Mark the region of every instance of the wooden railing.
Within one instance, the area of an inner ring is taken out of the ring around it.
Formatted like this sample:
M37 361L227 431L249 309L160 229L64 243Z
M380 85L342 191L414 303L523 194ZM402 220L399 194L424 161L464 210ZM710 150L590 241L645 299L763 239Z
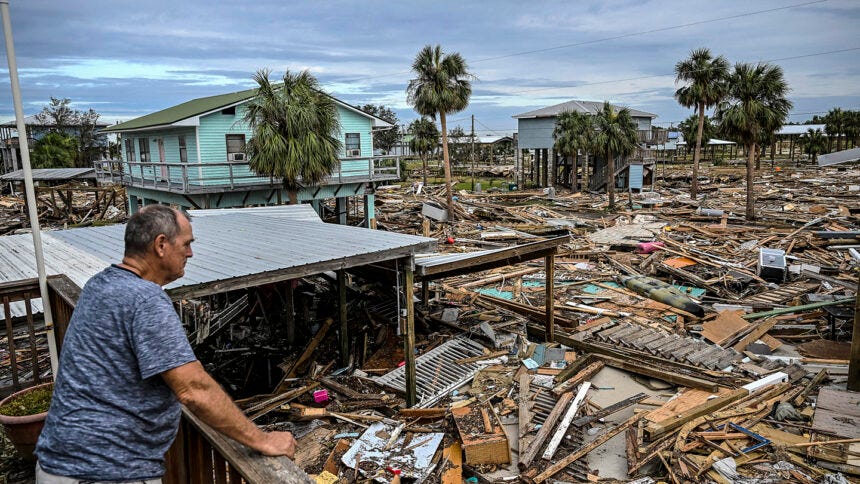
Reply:
M286 457L265 457L236 442L221 435L184 409L177 437L166 455L166 473L163 480L164 484L255 483L287 482L294 483L314 483L307 475ZM0 299L2 303L5 325L5 339L0 339L0 368L9 368L8 372L0 371L0 395L4 396L52 379L44 322L33 309L32 302L40 297L38 279L28 279L0 284ZM65 275L48 277L48 296L51 306L58 352L62 350L62 342L81 291L79 287Z
M2 302L4 322L0 350L0 396L6 396L15 392L53 379L51 372L47 338L43 319L37 315L33 308L33 302L40 299L38 279L28 279L0 284L0 302ZM78 287L66 275L48 277L48 289L51 306L53 310L55 338L57 342L58 352L79 293Z
M102 161L94 162L95 173L98 181L128 186L180 193L193 193L216 189L222 190L227 189L234 190L255 186L282 187L282 180L258 175L251 170L249 162L164 163L152 162L129 162L116 160ZM377 156L369 157L343 158L330 175L322 181L322 185L352 182L361 182L395 180L400 177L398 156Z

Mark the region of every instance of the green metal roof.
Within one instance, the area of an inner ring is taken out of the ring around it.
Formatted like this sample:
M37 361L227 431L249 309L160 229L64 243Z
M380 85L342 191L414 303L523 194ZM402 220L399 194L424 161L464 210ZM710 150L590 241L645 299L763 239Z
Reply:
M102 129L101 132L118 132L167 125L230 105L253 97L258 89L250 89L242 91L196 99L169 108Z

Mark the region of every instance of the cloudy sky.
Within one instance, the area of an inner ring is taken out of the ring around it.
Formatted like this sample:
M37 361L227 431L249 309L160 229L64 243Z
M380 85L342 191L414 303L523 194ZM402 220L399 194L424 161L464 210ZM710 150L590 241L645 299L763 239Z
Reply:
M94 108L106 121L126 120L196 98L250 88L253 71L266 67L275 71L310 69L329 93L351 104L383 104L395 109L402 123L416 118L404 96L412 59L424 44L441 44L446 52L460 52L476 77L469 107L448 118L467 129L473 113L479 134L508 133L517 128L512 115L572 99L605 100L658 114L657 124L677 123L691 112L675 103L673 66L694 48L706 47L734 62L770 61L782 66L791 89L792 121L802 121L836 106L860 110L860 39L857 32L860 4L857 0L661 1L635 0L577 1L336 1L281 1L227 2L192 0L9 0L26 115L35 113L53 97L70 98L78 109ZM0 82L0 118L14 116L5 61Z

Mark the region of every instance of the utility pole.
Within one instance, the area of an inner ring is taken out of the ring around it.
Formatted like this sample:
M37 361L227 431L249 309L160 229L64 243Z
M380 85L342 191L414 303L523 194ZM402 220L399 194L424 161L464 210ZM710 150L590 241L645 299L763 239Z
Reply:
M474 115L473 113L471 116L471 188L474 193L475 190L475 131L474 126L475 122Z

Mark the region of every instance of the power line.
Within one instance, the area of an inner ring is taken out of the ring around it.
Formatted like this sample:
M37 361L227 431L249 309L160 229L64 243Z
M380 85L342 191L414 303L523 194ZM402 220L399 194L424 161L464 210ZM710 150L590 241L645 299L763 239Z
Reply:
M721 17L654 29L609 37L574 43L540 49L525 51L481 59L472 62L472 64L511 57L581 46L625 38L682 28L714 22L735 19L760 14L823 3L829 0L817 0L813 1L768 9Z
M506 94L516 94L557 89L561 89L576 88L586 86L598 85L647 79L670 76L674 76L674 73L659 74L629 78L600 81L566 86L557 86L538 88L507 92ZM860 47L850 47L852 48L841 49L830 51L807 54L773 59L759 62L776 62L795 59L813 57L860 50Z
M513 57L587 45L654 33L661 32L698 25L734 19L755 15L796 8L827 2L829 0L816 0L807 2L768 9L761 10L693 22L654 29L630 33L609 37L532 50L513 53L479 59L469 63L474 64ZM355 81L387 78L404 74L408 74L412 71L400 71L395 73L380 75L375 75L342 79L335 82L351 82Z

